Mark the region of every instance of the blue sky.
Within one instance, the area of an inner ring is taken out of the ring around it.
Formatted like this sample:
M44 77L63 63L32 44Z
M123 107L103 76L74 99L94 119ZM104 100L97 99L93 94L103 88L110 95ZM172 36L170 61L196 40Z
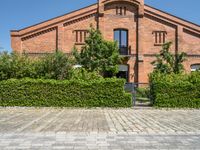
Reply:
M7 51L11 51L10 42L10 29L19 29L38 23L52 18L69 12L86 6L91 4L96 3L97 0L1 0L0 5L0 46ZM182 18L200 25L200 10L199 8L200 4L200 0L145 0L145 3L154 7L162 10ZM0 51L3 51L1 47Z

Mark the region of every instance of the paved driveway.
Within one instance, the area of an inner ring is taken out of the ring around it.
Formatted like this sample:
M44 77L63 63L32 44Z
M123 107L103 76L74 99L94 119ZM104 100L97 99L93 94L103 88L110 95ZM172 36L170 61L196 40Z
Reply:
M200 149L200 110L166 110L144 109L136 109L138 110L130 109L72 109L30 108L0 108L0 149L78 149L128 149Z

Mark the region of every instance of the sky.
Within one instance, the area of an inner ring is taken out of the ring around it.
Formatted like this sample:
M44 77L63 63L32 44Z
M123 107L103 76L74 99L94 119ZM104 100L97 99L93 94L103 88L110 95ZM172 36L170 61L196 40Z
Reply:
M95 3L98 1L96 0L1 0L0 5L0 51L6 50L7 51L12 51L10 41L10 30L18 30L28 26L36 24L41 22L61 15L81 8ZM145 0L145 3L149 5L162 10L179 17L200 25L200 0Z

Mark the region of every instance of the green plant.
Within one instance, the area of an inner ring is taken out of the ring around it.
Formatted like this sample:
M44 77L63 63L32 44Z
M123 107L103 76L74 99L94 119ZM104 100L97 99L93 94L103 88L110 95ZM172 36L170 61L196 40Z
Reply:
M147 86L146 88L137 88L136 91L136 97L143 98L150 98L150 90Z
M165 107L192 108L200 108L200 73L193 73L189 75L185 74L169 74L169 75L158 73L154 73L150 75L150 84L151 88L150 89L151 97L153 101L153 105L157 107Z
M118 79L107 79L86 81L80 80L53 80L31 79L23 79L19 80L15 79L0 81L0 106L18 106L49 107L131 107L131 95L124 92L124 85L125 81Z
M18 78L16 79L28 77L33 78L35 77L36 73L34 66L34 62L33 61L29 59L27 55L21 55L17 53L12 53L10 54L6 52L2 52L4 53L0 53L0 80L6 80L12 78Z
M85 71L87 70L83 68L75 68L71 70L71 75L70 79L73 80L85 80L83 81L98 80L103 79L103 77L99 75L99 73L94 71L92 72Z
M104 40L100 31L95 29L92 26L91 29L89 31L89 37L86 39L85 44L86 45L81 48L81 52L79 54L76 48L74 48L73 53L73 54L76 59L78 64L82 65L87 71L91 72L96 71L100 73L103 77L113 77L117 72L118 74L118 65L121 61L121 59L119 53L119 49L116 42L112 42Z
M154 71L157 72L168 74L171 73L177 73L175 74L181 73L184 69L184 68L182 64L186 59L186 53L176 53L175 55L170 52L170 48L172 44L172 42L169 42L164 44L161 51L160 50L160 54L156 55L156 60L152 62L152 65L154 65Z
M51 79L61 80L65 79L69 79L70 75L70 72L72 68L73 64L73 59L63 53L59 51L57 52L52 54L48 54L41 58L36 62L35 63L36 73L38 78Z

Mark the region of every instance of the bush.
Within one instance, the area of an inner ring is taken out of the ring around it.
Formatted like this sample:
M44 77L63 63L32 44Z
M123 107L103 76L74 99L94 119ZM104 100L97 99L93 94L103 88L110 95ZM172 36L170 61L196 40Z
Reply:
M81 80L85 81L96 80L104 79L103 78L100 74L99 76L99 73L94 71L95 72L89 72L85 70L87 69L81 68L75 68L71 70L71 72L70 79L73 80Z
M49 79L54 79L58 80L69 79L70 77L71 70L73 65L73 59L67 56L63 53L61 52L57 52L52 54L48 54L43 57L38 58L36 59L32 59L26 55L24 54L11 53L11 54L4 52L0 54L0 81L9 79L13 78L17 79L26 78L26 77L31 78L38 79L36 78Z
M35 66L37 77L37 78L52 79L60 80L69 79L70 75L70 72L72 68L73 64L73 60L69 57L64 54L65 53L60 52L56 52L56 53L46 55L38 60L39 61L35 62Z
M80 80L58 80L26 79L19 79L21 80L13 79L9 79L11 80L0 81L0 106L23 106L46 107L132 107L131 95L124 92L124 85L125 81L118 79L112 79L92 80L87 82Z
M145 98L150 98L150 91L149 87L143 87L145 88L139 87L141 88L137 88L136 91L136 97Z
M32 61L25 55L20 55L16 53L12 53L10 54L6 52L2 52L4 53L0 53L0 80L6 80L12 78L17 78L15 79L23 78L27 77L34 78L36 74L33 61Z
M156 73L154 73L150 75L150 82L151 90L150 90L152 101L153 99L153 105L157 107L168 107L187 108L200 108L200 73L193 73L189 75L183 74L175 74L167 75Z

